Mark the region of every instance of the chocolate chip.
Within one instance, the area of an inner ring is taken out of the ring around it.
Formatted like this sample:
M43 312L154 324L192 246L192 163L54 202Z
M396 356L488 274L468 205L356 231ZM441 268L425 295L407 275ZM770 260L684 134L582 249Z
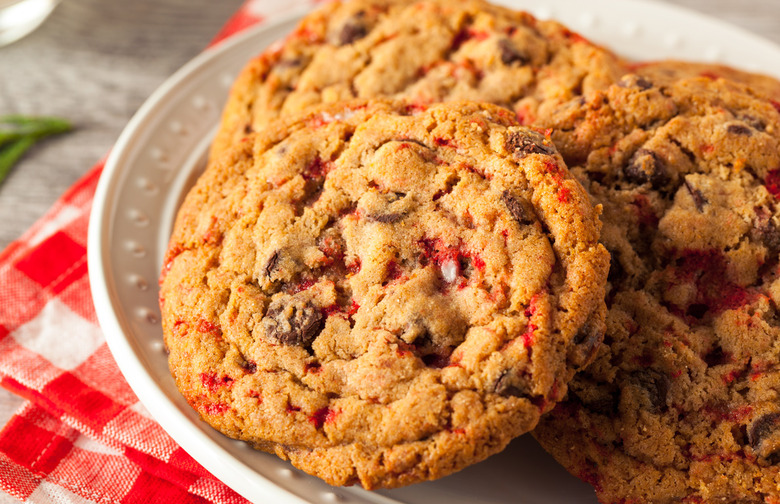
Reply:
M510 191L506 190L502 192L502 200L513 218L521 225L528 225L534 222L530 214L532 210L525 207Z
M275 251L270 258L266 264L264 270L267 277L270 278L273 272L277 265L279 258L279 251Z
M415 339L413 340L412 344L418 354L424 355L435 352L437 350L437 346L434 342L433 337L427 328L418 321L417 326L421 328Z
M678 148L682 154L686 156L691 163L696 163L698 158L696 154L684 145L678 140L674 138L669 138L670 142Z
M401 220L403 218L403 214L399 213L388 213L384 214L375 214L368 216L371 220L382 223L394 223Z
M407 334L413 338L409 346L416 356L418 356L427 367L436 368L440 369L446 367L450 364L450 358L453 348L448 345L443 345L434 341L434 337L422 321L417 321L410 325Z
M511 133L507 136L506 143L507 150L513 152L516 158L520 159L531 154L544 154L549 155L555 153L555 148L551 145L547 145L544 138L541 134L524 131L522 132L516 131Z
M758 229L762 236L762 240L767 247L772 251L776 251L780 250L780 230L777 225L774 221L768 221L765 227Z
M667 396L669 391L670 381L667 376L651 369L645 369L631 373L631 381L645 392L648 399L651 413L658 413L665 409Z
M503 38L498 40L498 45L501 61L506 65L510 65L513 63L518 62L522 65L529 63L529 58L518 50L512 42L509 39Z
M643 77L639 77L634 84L642 90L646 90L652 88L653 86L652 82L651 82Z
M745 425L734 425L731 430L731 433L734 440L738 445L743 446L748 443L748 438L747 429Z
M346 45L351 44L360 39L366 36L368 32L368 28L365 23L365 13L362 11L358 13L344 24L339 35L339 45Z
M432 368L441 369L447 367L450 363L450 355L449 351L444 353L433 353L424 355L421 359L427 367Z
M303 190L303 197L294 202L295 208L296 216L301 216L306 208L310 208L318 201L324 190L324 185L321 178L316 179L305 179Z
M527 397L530 392L525 384L518 383L515 373L510 370L505 370L496 381L494 388L495 393L505 397Z
M709 203L708 199L704 196L702 192L691 185L688 180L685 180L684 183L692 198L695 206L699 212L703 212L704 205Z
M632 74L624 76L617 84L620 87L627 88L634 87L638 88L643 91L653 87L653 83L644 77Z
M690 317L700 320L704 318L710 308L707 304L701 303L693 303L688 306L686 311L686 315Z
M726 353L720 346L716 346L707 353L703 358L708 367L713 367L719 365L726 364L731 362L731 358L730 354Z
M765 457L773 453L762 453L761 446L764 440L773 434L777 430L780 423L780 412L773 412L764 415L752 422L747 431L748 441L751 447L758 452L759 455Z
M293 346L307 346L315 339L322 329L324 321L321 311L310 301L303 301L292 296L279 296L271 302L265 316L262 321L266 339L272 343Z
M649 182L655 188L659 188L668 183L670 178L667 172L664 160L655 152L644 148L639 148L634 154L624 168L624 173L627 179L633 183L641 185Z
M752 136L752 130L747 126L743 124L729 124L727 127L727 132L733 134L745 136Z
M574 346L569 353L568 360L574 366L579 367L591 361L599 347L604 335L604 329L599 324L595 324L588 322L578 331L573 340Z
M468 280L474 274L475 268L471 257L465 256L461 256L457 258L459 274Z
M616 252L610 250L610 265L608 275L608 281L613 284L625 276L626 272L622 265Z
M244 370L245 373L250 374L254 374L257 370L257 365L254 361L248 360L242 358L239 362L240 367Z
M780 229L772 218L772 213L764 208L755 208L756 215L754 227L751 231L751 237L756 240L764 244L770 251L775 252L780 251Z
M276 65L277 68L296 68L302 66L305 61L301 58L284 58L279 61Z
M400 192L381 192L377 193L380 198L381 203L378 203L379 208L367 215L367 218L376 222L392 224L401 220L405 217L405 212L402 207L392 204L406 197L406 193ZM372 181L374 187L380 187L380 185Z
M753 116L745 114L743 114L737 117L744 122L749 126L754 129L758 131L765 131L766 127L766 123L762 120Z

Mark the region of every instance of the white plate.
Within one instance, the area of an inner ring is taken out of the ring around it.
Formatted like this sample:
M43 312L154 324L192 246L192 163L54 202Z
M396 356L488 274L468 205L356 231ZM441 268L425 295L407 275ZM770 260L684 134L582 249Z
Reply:
M448 478L396 490L376 492L331 487L292 468L289 464L220 435L201 421L179 394L169 373L162 342L157 301L157 279L176 207L204 165L205 154L233 78L249 58L291 30L297 20L295 16L248 31L191 61L155 92L129 123L109 157L96 194L90 221L88 255L91 286L98 317L119 367L144 405L163 427L192 456L225 483L250 500L283 504L356 503L456 504L539 503L596 503L591 488L567 474L528 436L518 439L504 452ZM633 59L657 59L671 57L730 64L754 71L780 70L780 47L723 23L675 7L639 0L544 0L502 0L497 3L528 10L542 18L554 18L595 41L600 42Z

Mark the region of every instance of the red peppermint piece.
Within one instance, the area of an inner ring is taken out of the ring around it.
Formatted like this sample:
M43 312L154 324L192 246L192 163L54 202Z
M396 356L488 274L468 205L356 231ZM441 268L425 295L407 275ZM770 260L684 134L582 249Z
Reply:
M780 168L769 171L764 181L765 186L770 193L776 198L780 198Z

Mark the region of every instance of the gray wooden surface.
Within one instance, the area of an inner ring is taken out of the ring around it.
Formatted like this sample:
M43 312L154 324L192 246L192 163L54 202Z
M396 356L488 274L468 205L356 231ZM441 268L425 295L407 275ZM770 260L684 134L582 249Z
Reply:
M27 154L0 188L0 250L16 238L43 214L58 197L94 164L106 155L127 122L148 96L170 75L202 50L243 0L64 0L41 27L26 38L0 49L0 114L13 113L62 116L72 121L77 127L72 133L48 140Z
M9 113L56 115L68 118L76 124L76 132L46 142L29 153L0 188L0 250L16 238L47 210L58 197L96 162L106 155L129 118L160 83L203 48L242 0L64 0L42 27L25 39L0 49L0 114ZM657 0L677 4L720 18L780 43L780 0Z

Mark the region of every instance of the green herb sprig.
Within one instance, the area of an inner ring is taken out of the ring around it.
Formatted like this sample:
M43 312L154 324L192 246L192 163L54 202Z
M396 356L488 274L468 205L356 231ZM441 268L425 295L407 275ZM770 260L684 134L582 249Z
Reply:
M66 132L72 129L71 123L63 119L52 117L34 117L17 115L0 116L0 183L2 183L18 160L37 142L46 137Z

